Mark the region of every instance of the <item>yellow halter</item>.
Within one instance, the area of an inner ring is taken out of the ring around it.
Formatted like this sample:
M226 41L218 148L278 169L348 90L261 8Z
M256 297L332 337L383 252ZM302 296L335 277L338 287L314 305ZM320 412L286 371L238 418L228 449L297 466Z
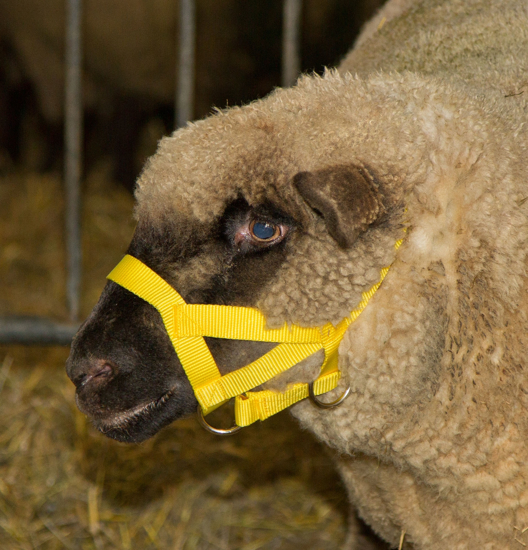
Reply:
M336 388L341 375L338 369L338 347L349 325L357 319L381 284L390 267L381 269L379 282L363 294L360 304L345 318L335 326L329 323L321 327L305 328L294 325L285 325L278 329L267 329L265 318L259 310L246 307L186 304L183 298L163 279L139 260L127 254L107 277L111 280L135 294L155 307L161 316L168 334L201 408L202 414L206 415L235 396L235 423L240 427L249 425L258 420L263 420L309 396L309 385L302 383L293 384L283 393L266 390L254 392L250 390L268 381L321 349L325 350L325 357L320 374L313 384L313 394L319 395ZM271 342L280 344L257 360L242 368L222 376L204 340L204 336L216 338ZM396 250L402 244L400 239L395 245Z

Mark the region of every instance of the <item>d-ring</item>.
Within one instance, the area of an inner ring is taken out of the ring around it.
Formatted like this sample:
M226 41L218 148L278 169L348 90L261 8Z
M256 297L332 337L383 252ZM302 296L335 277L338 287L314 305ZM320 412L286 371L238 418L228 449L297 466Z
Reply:
M215 428L208 424L203 415L203 412L199 404L197 410L198 419L199 423L208 431L214 434L224 436L231 435L236 433L242 429L242 427L235 424L234 426L229 429L219 429Z
M332 402L326 403L319 400L316 398L313 387L314 381L309 384L309 398L312 403L316 406L323 409L330 409L339 406L346 398L350 392L350 386L348 386L344 393L339 398Z

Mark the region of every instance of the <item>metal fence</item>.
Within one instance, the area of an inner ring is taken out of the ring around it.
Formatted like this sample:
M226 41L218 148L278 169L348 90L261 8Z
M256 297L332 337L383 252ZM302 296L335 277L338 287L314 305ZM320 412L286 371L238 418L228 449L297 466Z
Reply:
M81 196L80 187L82 160L82 134L83 122L81 81L82 69L82 0L68 0L65 35L66 39L65 70L65 162L64 175L66 199L66 218L65 222L67 257L67 295L70 323L61 324L45 318L13 316L0 318L0 344L69 345L79 326L79 312L81 281ZM178 50L179 68L176 80L175 109L175 127L182 127L193 117L196 25L196 0L180 0L180 29L178 42L176 46ZM300 71L300 36L302 0L284 0L283 9L282 66L282 85L286 87L293 85Z

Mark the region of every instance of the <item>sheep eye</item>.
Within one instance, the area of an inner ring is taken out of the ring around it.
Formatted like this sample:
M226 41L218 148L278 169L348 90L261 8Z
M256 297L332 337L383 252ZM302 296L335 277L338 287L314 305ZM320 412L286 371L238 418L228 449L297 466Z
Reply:
M235 245L239 251L244 253L272 246L281 242L286 236L291 228L288 225L280 223L274 223L270 221L257 218L255 219L250 219L237 226L234 232L233 239Z
M249 233L252 238L259 242L264 242L269 243L275 240L282 235L281 226L263 221L253 220L249 226Z

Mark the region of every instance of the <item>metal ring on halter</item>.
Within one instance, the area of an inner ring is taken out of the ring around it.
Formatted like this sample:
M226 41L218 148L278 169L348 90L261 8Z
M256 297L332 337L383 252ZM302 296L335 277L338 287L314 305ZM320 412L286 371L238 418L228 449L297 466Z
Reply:
M316 398L313 387L314 381L309 384L309 398L312 403L316 406L323 409L330 409L339 406L346 398L350 392L350 386L348 386L344 393L340 397L334 401L327 403L321 401Z
M226 436L231 435L241 430L243 428L235 424L232 428L228 429L221 429L215 428L208 424L203 415L203 412L199 404L197 410L199 423L208 431L216 435Z

